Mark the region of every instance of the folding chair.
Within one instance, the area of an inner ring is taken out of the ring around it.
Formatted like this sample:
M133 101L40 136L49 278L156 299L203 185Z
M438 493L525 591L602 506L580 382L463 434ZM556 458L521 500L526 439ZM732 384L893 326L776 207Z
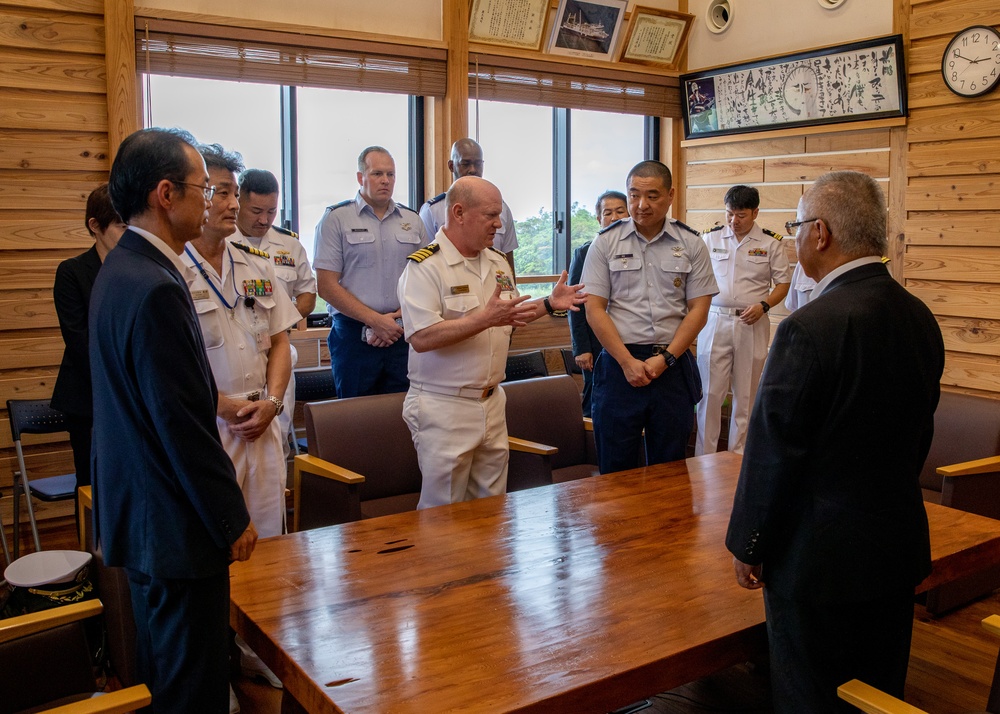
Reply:
M548 371L543 352L540 349L519 354L509 355L506 362L505 373L505 382L509 382L532 378L548 376Z
M21 440L21 434L48 434L68 431L65 415L51 407L49 400L7 400L7 406L12 438L15 448L19 472L14 474L13 533L12 543L14 560L19 556L20 494L24 493L36 552L41 550L36 518L33 507L32 496L46 502L74 499L76 494L76 477L75 473L29 480Z
M299 369L295 370L295 402L304 404L311 402L333 399L337 397L336 390L331 368L327 366ZM296 435L293 439L296 455L307 452L307 441L304 437L300 439Z

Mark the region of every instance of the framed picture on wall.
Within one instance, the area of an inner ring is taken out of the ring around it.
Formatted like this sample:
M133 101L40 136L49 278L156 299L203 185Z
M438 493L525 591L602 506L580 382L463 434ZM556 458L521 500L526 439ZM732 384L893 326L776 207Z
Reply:
M623 21L628 0L560 0L550 36L548 50L550 54L580 57L611 61L614 57L614 50Z
M622 43L619 61L676 69L678 60L686 45L694 16L687 14L654 8L635 6L631 12L628 28Z
M519 0L515 3L508 0L473 0L470 15L469 42L540 51L549 8L549 0Z
M894 35L800 53L681 75L682 105L686 138L695 138L776 129L907 116L906 78L901 35Z

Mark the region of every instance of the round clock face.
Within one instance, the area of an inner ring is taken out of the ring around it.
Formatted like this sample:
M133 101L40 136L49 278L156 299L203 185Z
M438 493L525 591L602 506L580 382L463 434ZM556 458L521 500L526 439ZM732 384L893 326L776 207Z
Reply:
M802 118L811 118L816 116L816 106L818 83L816 72L809 65L799 65L791 70L786 76L783 86L783 98L785 103L795 115L806 115Z
M994 89L1000 81L1000 33L991 27L983 26L972 26L956 34L947 47L942 58L942 73L946 86L958 95L965 97L977 97Z

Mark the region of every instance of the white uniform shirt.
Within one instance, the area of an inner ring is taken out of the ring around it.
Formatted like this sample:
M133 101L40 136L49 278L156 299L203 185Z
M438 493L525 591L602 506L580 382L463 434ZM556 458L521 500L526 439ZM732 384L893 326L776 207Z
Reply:
M341 273L340 284L360 301L377 312L384 314L396 311L399 307L396 288L408 255L429 242L423 224L416 212L392 201L382 219L378 218L358 192L353 201L347 201L328 208L316 229L316 241L313 268ZM327 307L331 315L339 312L331 306Z
M445 222L447 214L445 198L446 194L442 193L426 202L421 206L419 214L427 232L427 236L435 236ZM518 243L515 224L511 211L506 203L502 201L502 208L500 216L501 227L495 234L493 247L503 253L511 253L518 247Z
M792 274L790 289L785 301L785 306L789 311L793 311L801 307L806 304L811 300L813 292L816 286L816 281L806 275L802 267L801 263L797 263Z
M416 332L445 320L456 319L481 310L492 296L499 281L515 298L518 294L507 261L501 253L488 249L481 251L477 259L465 259L442 231L438 231L435 241L441 248L420 262L408 261L399 282L399 296L406 340ZM412 384L481 389L498 384L504 376L511 326L489 328L452 346L420 353L410 348L407 374Z
M718 289L706 247L699 234L679 225L672 219L666 221L662 232L649 242L638 234L631 219L624 219L603 230L593 242L585 260L582 280L588 293L608 300L607 311L624 344L668 344L688 311L687 302L695 298L718 293Z
M771 284L790 283L790 270L785 250L779 241L764 232L756 223L739 243L731 228L727 226L704 233L703 238L710 253L712 267L720 291L712 300L713 306L742 309L765 300L771 291Z
M221 276L207 263L190 242L180 257L186 267L185 276L201 326L208 357L219 392L224 395L240 395L265 387L270 336L293 327L301 319L291 301L280 288L272 266L265 259L253 256L228 244L223 255ZM232 310L226 307L196 266L196 262L201 266ZM253 295L253 307L246 306L246 297Z
M261 239L243 235L238 229L232 240L245 243L268 253L277 278L288 296L293 300L300 294L313 294L317 292L317 283L305 250L297 238L277 230L272 226Z

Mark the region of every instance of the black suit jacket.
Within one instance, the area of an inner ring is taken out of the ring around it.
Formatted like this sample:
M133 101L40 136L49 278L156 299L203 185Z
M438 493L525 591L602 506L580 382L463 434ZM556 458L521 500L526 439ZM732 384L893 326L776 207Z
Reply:
M751 416L746 447L726 542L730 551L745 564L761 564L764 585L785 598L826 602L869 600L915 586L931 571L928 526L918 478L929 448L944 361L941 331L927 307L891 278L883 264L864 264L836 278L822 295L781 322L770 351Z
M65 347L60 368L53 391L51 402L53 407L64 413L89 418L92 413L92 397L90 367L88 351L88 313L92 289L102 264L95 246L83 253L60 263L57 269L53 291L54 302Z
M570 326L572 346L574 357L587 353L592 353L595 360L603 348L587 321L585 305L581 305L579 311L569 311L568 316ZM593 241L588 241L574 251L569 270L568 279L568 284L573 285L578 284L581 279L586 256Z
M90 352L94 398L93 474L95 530L108 565L127 567L158 578L202 578L227 571L229 547L251 522L230 459L222 447L216 425L217 395L195 311L184 279L166 255L130 229L108 256L94 287L90 316Z

